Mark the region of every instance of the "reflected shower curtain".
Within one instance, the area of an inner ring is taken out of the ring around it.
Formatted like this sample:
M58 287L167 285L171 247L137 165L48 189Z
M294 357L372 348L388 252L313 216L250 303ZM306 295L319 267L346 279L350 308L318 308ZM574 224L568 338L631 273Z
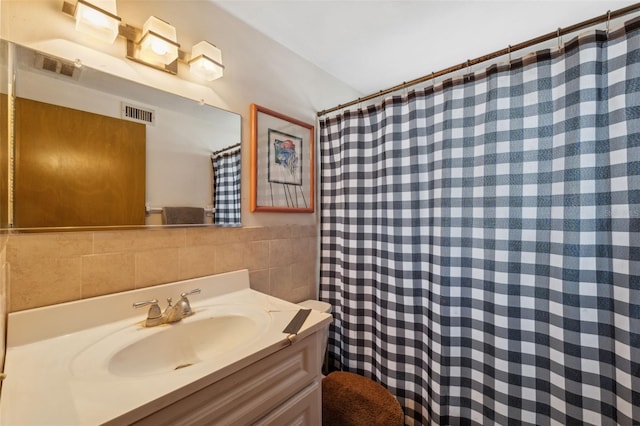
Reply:
M408 424L467 425L632 424L640 421L640 23L637 19L608 34L597 30L566 43L561 50L544 50L518 60L385 100L382 104L324 119L320 124L321 174L321 298L334 306L329 346L333 367L365 375L383 384L401 401Z
M240 194L241 188L240 178L241 174L241 150L228 153L217 156L212 159L213 173L213 178L214 224L239 226L241 222L241 198Z

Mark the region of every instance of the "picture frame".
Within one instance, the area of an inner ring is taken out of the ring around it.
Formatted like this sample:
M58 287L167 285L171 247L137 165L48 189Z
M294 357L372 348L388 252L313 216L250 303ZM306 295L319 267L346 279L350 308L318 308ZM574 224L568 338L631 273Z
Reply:
M255 212L310 213L315 212L314 197L315 174L314 167L314 126L264 107L252 103L251 108L251 194L250 211Z

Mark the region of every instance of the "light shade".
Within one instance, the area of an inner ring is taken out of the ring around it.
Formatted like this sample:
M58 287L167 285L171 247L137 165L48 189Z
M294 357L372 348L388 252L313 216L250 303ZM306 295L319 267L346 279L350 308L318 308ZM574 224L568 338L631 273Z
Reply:
M168 23L153 16L151 16L143 26L142 37L139 43L140 49L138 58L153 65L162 66L170 64L178 58L178 53L179 45L177 42L176 29Z
M89 35L107 43L113 43L115 39L118 35L121 18L117 16L116 5L116 0L93 0L90 2L83 0L78 0L75 10L76 30Z
M221 50L215 46L205 41L202 41L193 46L189 63L190 67L190 72L199 77L208 81L211 81L219 78L223 76L224 66L222 65Z

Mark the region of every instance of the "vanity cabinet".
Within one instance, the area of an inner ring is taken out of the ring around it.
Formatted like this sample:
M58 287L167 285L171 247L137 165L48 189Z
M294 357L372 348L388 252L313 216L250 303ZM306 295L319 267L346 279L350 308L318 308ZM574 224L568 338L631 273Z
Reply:
M36 309L10 313L7 328L7 354L0 398L0 425L40 426L129 425L321 425L321 349L332 317L326 313L312 310L296 336L282 332L300 310L300 306L250 289L248 269L176 282ZM201 288L201 293L190 301L194 314L176 323L147 328L141 326L146 315L131 307L137 301L166 298Z
M321 361L320 357L322 333L318 332L298 341L294 340L292 344L212 384L206 386L134 422L135 425L193 425L197 424L226 425L321 425ZM131 413L107 423L111 425L131 424Z

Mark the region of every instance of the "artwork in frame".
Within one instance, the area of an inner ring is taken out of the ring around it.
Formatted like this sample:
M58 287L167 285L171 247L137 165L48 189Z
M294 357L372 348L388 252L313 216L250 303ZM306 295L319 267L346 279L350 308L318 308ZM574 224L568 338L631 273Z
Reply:
M284 212L299 213L314 212L314 126L255 104L251 104L251 212Z

